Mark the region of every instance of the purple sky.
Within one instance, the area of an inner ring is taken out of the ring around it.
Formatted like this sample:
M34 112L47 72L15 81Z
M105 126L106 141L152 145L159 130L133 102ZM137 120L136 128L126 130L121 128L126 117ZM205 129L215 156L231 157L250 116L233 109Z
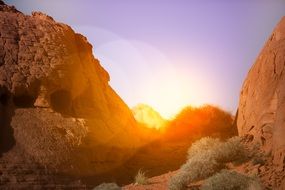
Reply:
M146 103L151 105L165 116L168 117L176 113L179 109L187 104L198 105L209 103L219 106L233 113L237 110L239 94L243 80L265 42L280 19L285 15L285 0L238 0L234 1L228 0L128 0L51 0L47 1L31 0L3 0L9 4L14 5L21 11L28 14L35 10L45 12L58 21L68 24L76 31L85 35L93 46L95 56L100 59L101 63L111 76L110 84L130 107L140 103Z

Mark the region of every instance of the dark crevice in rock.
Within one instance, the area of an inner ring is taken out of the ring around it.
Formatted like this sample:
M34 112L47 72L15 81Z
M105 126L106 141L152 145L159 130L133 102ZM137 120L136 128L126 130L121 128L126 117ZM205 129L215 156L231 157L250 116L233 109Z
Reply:
M252 129L253 131L253 128L256 126L252 125L248 131L249 133Z
M11 96L6 89L2 87L1 89L0 87L0 157L1 157L3 153L7 152L12 149L15 144L14 133L13 129L11 125L11 121L13 116L14 116L14 107L11 101Z
M13 102L16 107L21 108L25 108L34 107L34 103L36 98L32 96L28 95L23 95L19 96L14 96L13 98Z
M273 60L274 58L273 62L274 70L274 74L276 74L276 63L277 53L274 53L274 57Z
M239 109L237 109L234 121L233 120L233 125L232 125L234 132L234 134L238 134L237 121L239 114Z
M53 92L50 97L50 104L53 110L62 114L65 115L73 116L74 115L72 109L72 103L71 94L69 91L65 90L60 90Z
M8 100L9 98L7 94L2 94L0 97L0 104L1 102L2 106L6 106L8 104Z
M261 142L263 146L265 145L266 141L266 140L262 135L261 138Z

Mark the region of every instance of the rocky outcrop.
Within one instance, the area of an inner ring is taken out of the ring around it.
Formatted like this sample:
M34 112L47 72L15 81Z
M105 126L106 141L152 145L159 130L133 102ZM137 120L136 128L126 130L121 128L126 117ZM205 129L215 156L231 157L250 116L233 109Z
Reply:
M137 122L147 127L155 129L161 129L166 126L167 121L156 111L151 107L147 105L143 104L139 104L133 108L132 111L135 118Z
M273 169L272 174L268 170L266 175L272 175L271 179L279 179L277 180L272 180L272 185L276 190L280 183L280 176L284 177L285 169L285 89L285 17L284 17L277 26L262 50L255 63L249 72L247 77L243 85L240 97L239 108L237 123L239 134L247 137L248 141L256 142L260 144L265 154L271 156L272 167Z
M136 123L130 110L108 84L109 76L92 54L92 47L84 36L76 33L67 25L55 22L51 17L39 12L35 12L30 16L25 15L0 1L0 130L0 160L16 156L24 158L20 162L24 164L27 160L31 160L42 167L72 176L90 176L99 174L115 168L123 163L140 143L136 130ZM0 179L0 185L4 183Z

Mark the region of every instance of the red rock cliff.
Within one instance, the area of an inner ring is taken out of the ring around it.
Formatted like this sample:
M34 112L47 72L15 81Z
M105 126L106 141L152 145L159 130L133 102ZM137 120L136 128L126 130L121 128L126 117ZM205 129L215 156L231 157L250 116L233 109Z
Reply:
M269 155L272 156L272 162L274 169L274 173L272 177L276 179L284 176L285 164L285 18L284 16L273 32L257 59L255 63L249 72L247 77L243 85L240 97L239 108L237 123L239 134L248 136L250 141L257 142L262 145L262 149Z
M136 133L136 124L131 112L126 105L108 84L109 75L102 67L99 62L92 54L92 47L84 36L76 33L68 26L54 21L50 16L37 12L29 16L25 15L0 1L0 115L0 161L9 158L20 157L25 164L28 159L42 166L73 176L91 176L105 172L122 164L139 144L139 139Z

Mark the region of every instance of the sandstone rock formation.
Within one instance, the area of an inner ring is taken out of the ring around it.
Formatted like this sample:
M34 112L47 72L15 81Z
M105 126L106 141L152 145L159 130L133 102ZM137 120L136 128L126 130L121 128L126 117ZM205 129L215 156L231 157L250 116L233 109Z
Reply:
M150 128L159 129L163 128L166 124L167 121L156 111L151 107L147 105L143 104L139 104L132 109L133 114L137 122L138 122Z
M277 26L258 57L255 63L249 72L247 77L243 85L240 97L238 116L237 123L239 135L246 136L248 141L256 142L260 144L265 153L270 156L269 162L272 162L272 172L266 171L264 175L271 175L271 186L278 190L280 182L285 176L285 17L284 17Z
M51 17L39 12L35 12L30 16L25 15L0 1L0 166L8 158L21 158L19 162L24 164L29 160L49 170L53 169L61 174L79 177L86 176L92 176L112 169L123 163L140 143L136 130L136 123L130 110L108 84L109 76L92 54L92 47L84 36L76 33L67 25L55 22ZM7 185L9 181L4 183L0 178L0 185ZM13 159L9 161L13 165Z

